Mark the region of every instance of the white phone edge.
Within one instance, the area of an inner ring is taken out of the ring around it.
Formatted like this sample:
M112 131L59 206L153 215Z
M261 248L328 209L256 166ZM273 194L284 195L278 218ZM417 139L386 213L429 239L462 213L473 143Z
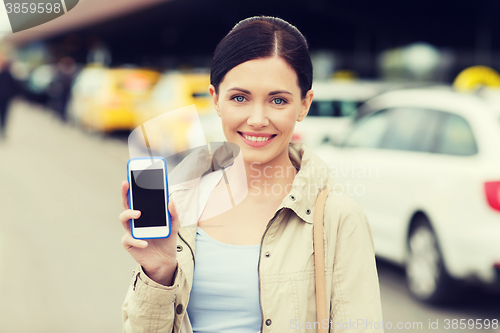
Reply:
M166 238L170 236L171 230L171 225L170 216L168 210L168 186L166 174L166 159L159 157L149 157L145 158L136 158L130 159L127 165L127 174L129 182L129 197L130 209L133 209L132 190L131 183L130 181L132 176L131 173L132 170L146 170L152 163L161 162L164 177L163 180L164 184L163 185L165 195L166 219L166 226L154 227L147 227L135 228L134 223L134 219L131 219L131 234L134 239L147 239Z

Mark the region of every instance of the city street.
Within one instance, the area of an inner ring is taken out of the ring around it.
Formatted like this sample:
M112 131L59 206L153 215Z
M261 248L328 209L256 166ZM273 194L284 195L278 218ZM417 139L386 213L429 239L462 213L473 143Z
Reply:
M64 124L51 112L21 101L16 101L11 108L6 140L0 143L0 333L80 333L121 332L121 305L126 293L135 264L121 246L122 228L117 217L122 210L120 199L120 184L126 177L126 164L129 156L125 137L108 137L87 133L70 125ZM429 322L439 322L434 332L500 332L500 329L446 329L445 319L500 319L500 304L497 297L476 296L464 304L433 308L418 303L411 298L405 284L403 270L381 261L379 265L384 320L391 323L394 331L398 322L405 323L422 322L421 327L399 329L406 332L429 331Z
M120 195L120 183L126 178L127 146L121 142L93 136L63 124L51 114L22 104L11 109L7 141L0 143L0 271L0 332L119 332L121 328L121 307L135 264L123 249L120 243L123 231L117 216L122 211Z

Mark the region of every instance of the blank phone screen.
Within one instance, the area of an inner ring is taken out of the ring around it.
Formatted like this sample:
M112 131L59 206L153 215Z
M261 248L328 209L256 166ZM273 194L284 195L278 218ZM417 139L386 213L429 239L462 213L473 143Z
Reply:
M131 170L132 175L131 179L132 191L133 209L141 211L141 216L137 219L134 220L134 226L137 228L166 226L167 220L166 214L164 182L165 173L163 169L148 169L144 170Z

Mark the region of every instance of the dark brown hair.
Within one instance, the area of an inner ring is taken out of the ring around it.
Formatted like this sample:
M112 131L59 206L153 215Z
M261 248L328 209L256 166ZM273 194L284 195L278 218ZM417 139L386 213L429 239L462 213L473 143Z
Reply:
M305 98L307 91L311 89L313 73L312 63L309 55L307 43L305 38L296 27L281 19L273 17L263 16L254 16L241 21L220 41L215 50L212 62L210 78L210 82L215 88L216 93L227 72L238 65L250 60L275 56L279 56L284 60L293 68L297 75L302 98Z

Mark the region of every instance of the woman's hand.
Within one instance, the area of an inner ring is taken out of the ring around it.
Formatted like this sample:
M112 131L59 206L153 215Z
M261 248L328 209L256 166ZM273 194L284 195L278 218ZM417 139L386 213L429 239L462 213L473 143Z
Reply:
M154 281L163 285L169 286L172 284L172 280L177 264L176 258L177 252L177 234L179 227L179 223L173 202L169 202L168 209L171 216L171 234L168 238L141 240L132 237L130 227L130 219L135 219L140 218L140 211L129 209L128 191L129 185L128 181L123 181L121 188L122 205L126 210L119 215L119 219L123 226L126 232L122 239L122 244L127 251L131 254L135 261L141 265L145 273Z

